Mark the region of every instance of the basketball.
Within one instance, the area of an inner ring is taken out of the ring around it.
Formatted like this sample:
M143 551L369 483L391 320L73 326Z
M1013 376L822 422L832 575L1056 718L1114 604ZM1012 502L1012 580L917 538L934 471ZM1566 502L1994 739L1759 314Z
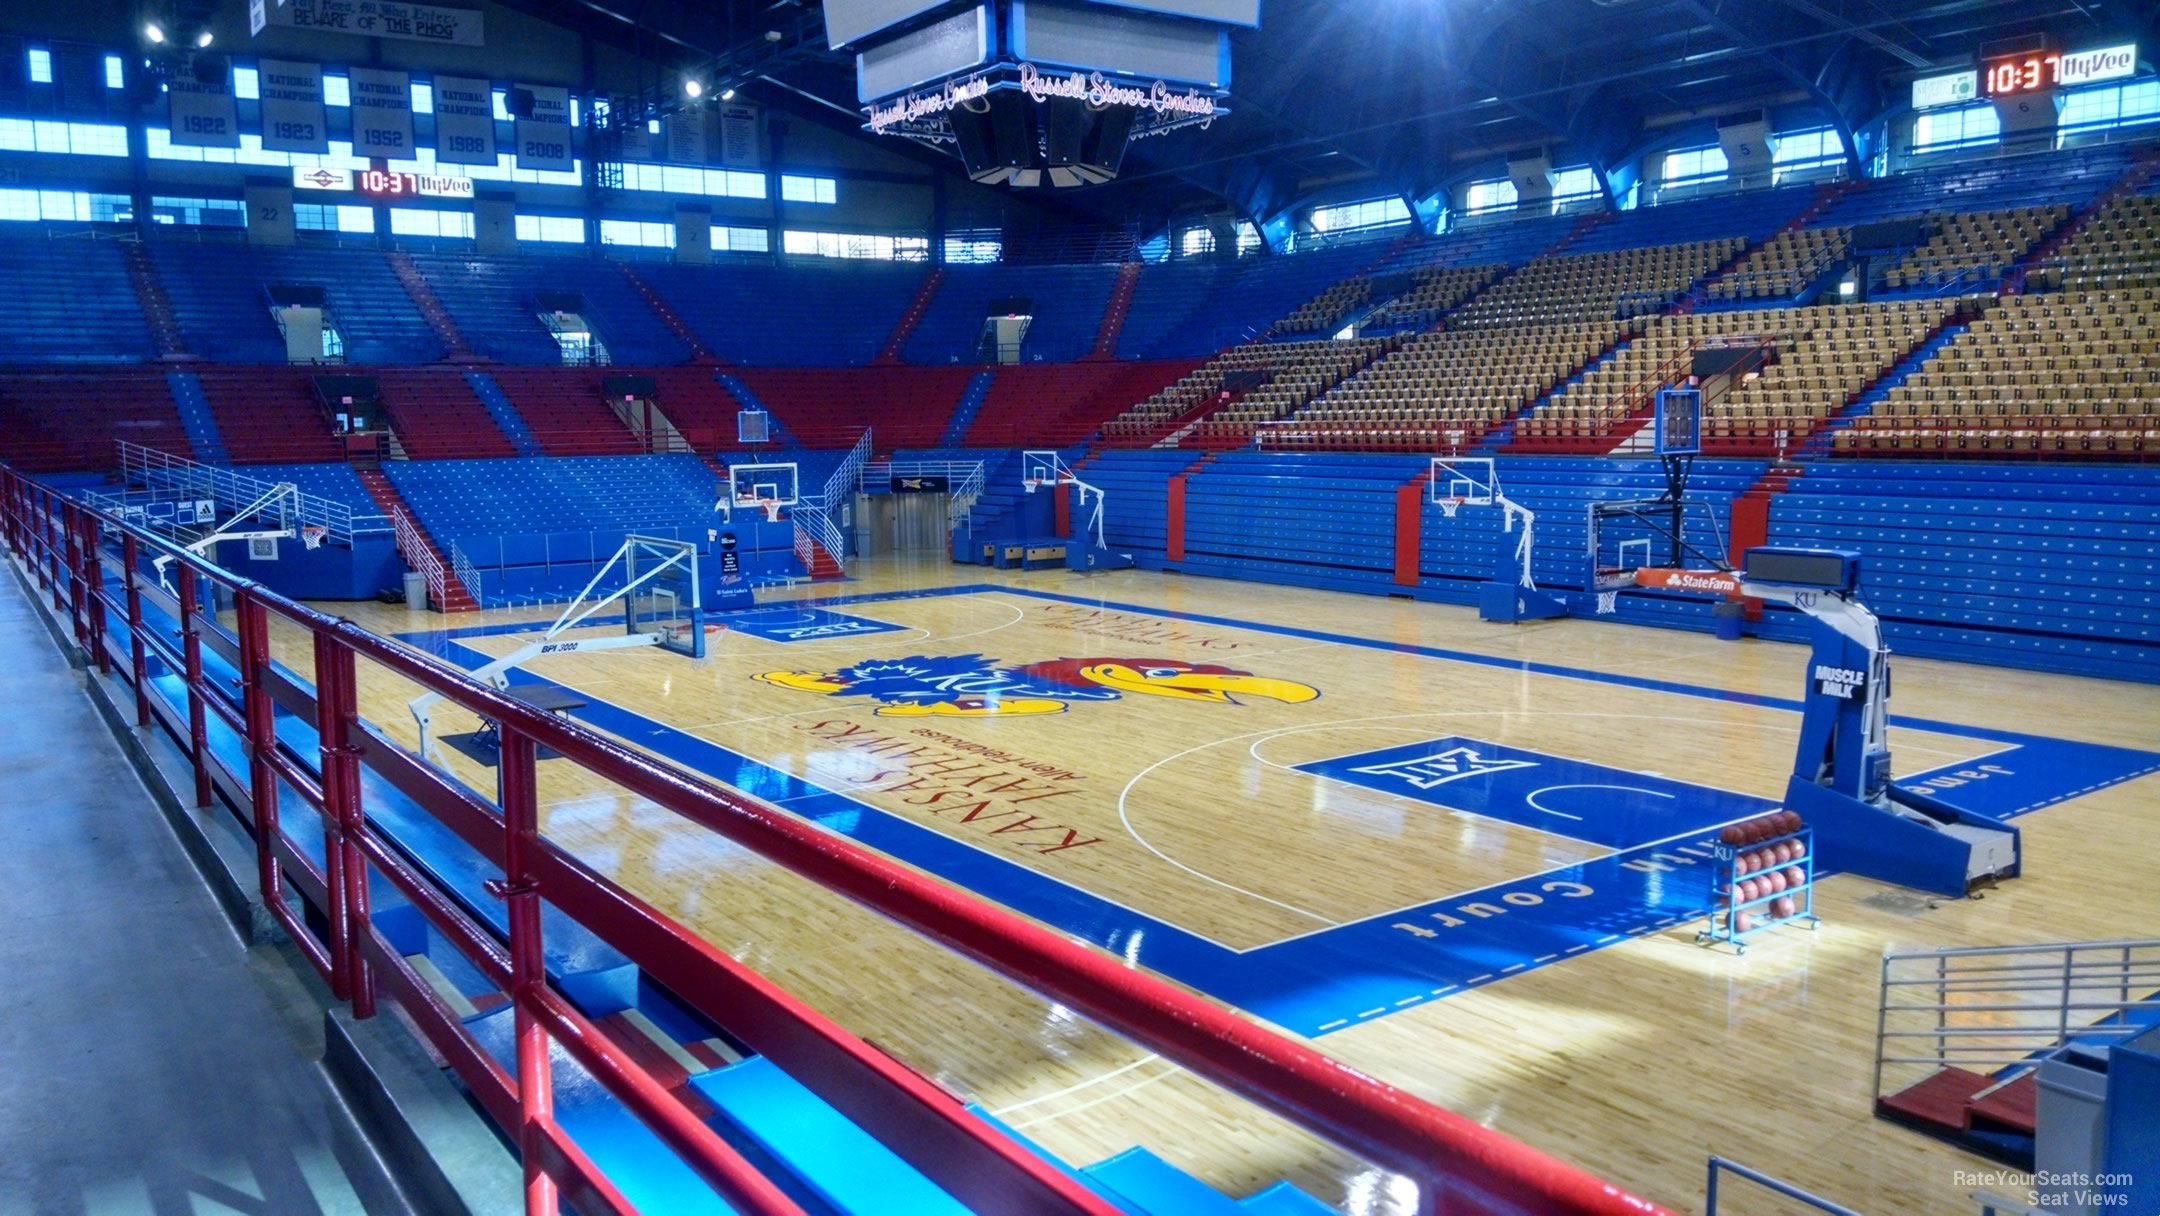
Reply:
M1736 910L1729 914L1732 932L1736 934L1749 932L1755 925L1755 915L1747 910Z
M1795 900L1788 896L1782 896L1772 902L1771 907L1772 914L1779 919L1784 919L1793 916L1798 909Z
M1780 877L1789 888L1797 888L1805 885L1807 878L1804 870L1798 867L1791 867L1781 872Z

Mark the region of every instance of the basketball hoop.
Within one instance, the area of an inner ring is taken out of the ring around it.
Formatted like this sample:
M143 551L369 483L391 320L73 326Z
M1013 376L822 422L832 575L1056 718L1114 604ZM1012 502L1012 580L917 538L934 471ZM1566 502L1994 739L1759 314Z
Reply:
M1448 519L1454 519L1458 510L1466 500L1461 497L1441 497L1433 500L1435 505L1439 507L1444 517Z
M320 547L327 535L327 527L319 525L302 525L299 531L305 548L309 550L314 550Z
M1608 615L1615 614L1617 610L1617 602L1619 591L1598 592L1596 614L1601 615Z
M780 499L763 497L745 497L737 499L733 502L733 509L754 509L762 512L767 522L779 523L781 509L785 505ZM727 513L732 519L732 509Z

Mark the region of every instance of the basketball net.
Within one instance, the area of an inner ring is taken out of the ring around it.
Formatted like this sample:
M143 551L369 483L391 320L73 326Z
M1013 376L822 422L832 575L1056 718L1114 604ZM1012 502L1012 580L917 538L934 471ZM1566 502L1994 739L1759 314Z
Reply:
M1618 590L1600 592L1597 595L1597 606L1596 611L1598 615L1609 615L1617 612Z
M320 547L327 535L327 527L319 525L303 525L300 530L300 536L306 549L313 550Z
M1465 500L1459 497L1435 499L1435 504L1439 507L1444 517L1448 519L1455 518L1457 511Z

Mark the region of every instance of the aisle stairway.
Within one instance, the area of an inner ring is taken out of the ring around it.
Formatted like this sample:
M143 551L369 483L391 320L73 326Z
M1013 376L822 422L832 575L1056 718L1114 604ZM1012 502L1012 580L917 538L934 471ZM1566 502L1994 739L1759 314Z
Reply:
M379 469L355 467L355 471L367 493L384 515L395 518L401 514L409 520L420 542L443 573L445 591L442 602L435 606L442 612L476 611L480 606L460 579L443 549L429 533L409 504ZM408 565L422 565L408 557Z
M121 244L122 259L139 308L150 331L159 357L164 359L183 358L188 355L181 330L153 263L140 241L128 241Z
M401 250L390 250L385 256L398 280L447 350L447 358L454 361L470 360L474 357L457 326L432 287L418 269L408 254Z
M947 273L942 265L931 269L923 278L916 292L878 352L875 363L894 363L900 361L900 353L921 322Z

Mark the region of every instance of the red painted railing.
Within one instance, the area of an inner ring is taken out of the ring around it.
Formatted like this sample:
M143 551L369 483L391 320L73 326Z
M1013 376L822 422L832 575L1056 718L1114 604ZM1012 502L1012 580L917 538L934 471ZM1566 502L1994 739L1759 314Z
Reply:
M433 659L304 606L0 467L0 513L9 545L67 618L87 661L133 686L138 724L161 726L193 762L199 803L221 794L254 832L264 903L359 1018L373 1015L379 995L395 1000L522 1149L528 1213L555 1213L559 1194L588 1212L634 1210L553 1120L549 1068L551 1041L592 1074L730 1204L747 1213L795 1213L793 1203L551 986L545 974L539 900L545 899L746 1044L797 1078L973 1211L1113 1214L1109 1203L972 1114L946 1092L853 1035L538 834L534 768L539 747L734 841L1106 1026L1148 1049L1418 1184L1422 1213L1660 1213L1664 1210L1487 1128L1367 1077L1295 1041L789 814L521 703ZM490 802L390 741L358 716L355 692L360 658L501 724L500 799ZM515 1011L516 1076L501 1069L369 921L369 877L379 873L506 994ZM508 904L506 941L416 867L368 816L359 779L365 765L502 870L488 891ZM270 663L270 618L305 631L313 650L312 693ZM281 781L319 815L324 845L320 868L298 845L277 804ZM277 706L318 725L320 775L271 729ZM206 710L248 741L246 772L231 770L207 743ZM236 604L236 635L194 608L210 583L229 590ZM202 670L205 645L241 671L240 704ZM147 676L151 656L185 677L185 705L171 704ZM179 594L138 576L140 556L173 555ZM144 622L145 600L163 606L180 625L179 644ZM315 906L327 931L318 934L284 904L289 893ZM115 614L128 624L125 650L107 635Z

